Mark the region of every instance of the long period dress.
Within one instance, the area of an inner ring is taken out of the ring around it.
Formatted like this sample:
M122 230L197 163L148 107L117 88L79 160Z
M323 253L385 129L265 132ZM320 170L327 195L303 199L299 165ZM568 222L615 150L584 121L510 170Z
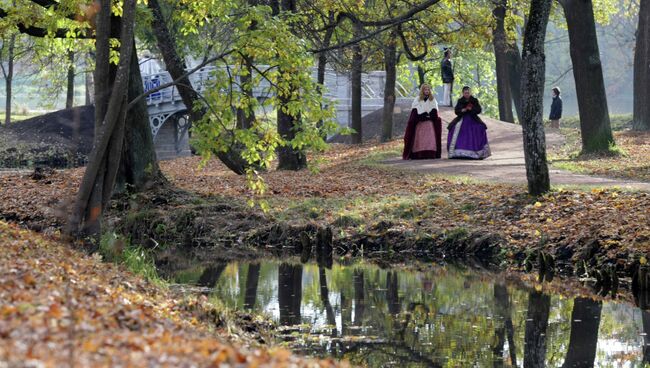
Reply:
M412 159L435 159L441 157L441 151L442 147L441 142L441 120L438 115L438 105L436 99L432 95L422 100L418 95L413 102L404 137L404 146L402 158L405 160Z
M447 145L448 153L448 158L471 159L484 159L490 156L491 154L487 136L487 128L485 124L478 115L482 110L478 100L471 95L468 100L462 97L458 100L455 108L455 112L457 116L449 125ZM473 109L463 112L462 109L469 107Z

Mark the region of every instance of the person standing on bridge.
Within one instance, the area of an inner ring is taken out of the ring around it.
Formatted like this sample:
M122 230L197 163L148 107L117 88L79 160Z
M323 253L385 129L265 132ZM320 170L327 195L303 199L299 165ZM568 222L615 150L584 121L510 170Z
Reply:
M441 157L441 120L438 114L438 104L432 92L431 87L427 84L422 84L419 95L413 100L411 113L408 120L404 138L404 147L402 156L404 160L413 159L435 159Z
M451 49L445 47L444 52L444 57L441 63L441 77L443 84L443 93L442 106L452 106L452 92L454 79L454 75L453 66L451 60Z
M448 127L448 135L447 146L449 158L474 159L485 159L491 155L486 132L487 126L478 115L481 113L482 109L477 98L472 96L470 87L464 85L463 90L463 96L456 102L455 111L457 117L452 120Z

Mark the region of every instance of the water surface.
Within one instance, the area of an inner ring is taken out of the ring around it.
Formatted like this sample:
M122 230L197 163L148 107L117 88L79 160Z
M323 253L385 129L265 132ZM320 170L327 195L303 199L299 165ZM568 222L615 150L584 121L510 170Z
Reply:
M217 264L207 268L198 268L175 275L176 281L210 287L209 296L232 308L265 313L282 326L279 330L280 338L292 349L306 355L347 359L353 363L375 367L642 367L650 358L646 332L650 332L650 313L624 303L598 302L588 298L567 298L508 285L496 276L459 268L441 267L425 272L386 270L366 265L345 267L335 264L331 270L312 264L306 265L274 262Z

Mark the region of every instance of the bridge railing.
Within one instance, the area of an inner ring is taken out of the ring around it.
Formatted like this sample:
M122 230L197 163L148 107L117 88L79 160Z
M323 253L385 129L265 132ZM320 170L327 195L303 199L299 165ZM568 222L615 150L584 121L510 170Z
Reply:
M333 101L344 100L351 97L350 89L351 85L348 75L328 70L325 76L325 83L326 90L325 97ZM362 76L362 98L366 99L383 98L383 85L385 78L383 72L372 72ZM165 103L174 103L181 100L177 87L172 86L153 93L147 96L146 101L148 105L159 105ZM206 66L190 76L189 78L194 88L199 92L204 92L210 80L214 80L218 67L212 66ZM144 91L153 89L173 81L167 70L158 73L142 75ZM253 89L253 94L256 98L265 99L274 94L269 82L262 78L259 83ZM408 97L413 94L398 82L396 86L396 97ZM235 83L232 88L237 91L239 85ZM317 72L314 68L314 79Z

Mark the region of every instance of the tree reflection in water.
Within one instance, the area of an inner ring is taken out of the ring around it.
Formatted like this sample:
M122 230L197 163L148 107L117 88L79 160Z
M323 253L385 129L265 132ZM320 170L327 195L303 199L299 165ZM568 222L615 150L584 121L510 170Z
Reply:
M571 317L571 330L568 351L562 368L580 368L593 367L596 355L598 339L598 332L600 323L602 308L602 302L587 298L578 297L574 301L573 309Z
M248 269L246 279L246 287L245 291L244 304L243 306L246 310L254 308L256 303L257 291L259 279L260 271L260 263L252 263L248 265Z
M280 324L285 325L297 325L301 323L301 316L302 286L302 276L303 266L283 263L278 266L278 300L280 316Z
M626 305L598 302L584 298L568 299L516 287L495 276L449 266L433 268L429 272L419 273L381 269L373 266L361 265L350 267L335 265L330 269L311 264L299 265L284 263L264 262L241 267L236 264L224 270L220 264L196 274L202 283L216 282L212 297L233 308L248 308L269 314L282 325L300 325L301 336L292 335L289 346L306 354L349 359L352 363L372 367L517 367L571 367L616 366L621 356L633 366L639 366L650 353L640 342L641 323L632 319L633 314L643 321L643 328L650 333L650 314ZM319 336L312 338L301 335L310 333Z

